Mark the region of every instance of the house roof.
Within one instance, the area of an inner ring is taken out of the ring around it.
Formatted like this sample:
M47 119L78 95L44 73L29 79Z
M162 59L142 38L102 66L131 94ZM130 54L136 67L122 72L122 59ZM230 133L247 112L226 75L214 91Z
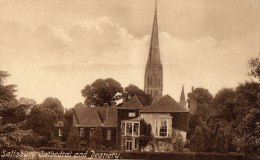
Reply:
M144 108L141 112L144 113L164 113L168 112L166 113L183 112L188 112L185 108L179 105L173 98L168 95L166 95L160 99L156 101L152 104L151 105Z
M121 107L117 107L120 109L143 109L143 107L139 99L135 94L129 101L124 103Z
M84 107L83 106L79 107L73 108L73 113L75 117L76 121L76 124L82 127L117 127L117 121L118 117L117 112L117 108L115 107Z

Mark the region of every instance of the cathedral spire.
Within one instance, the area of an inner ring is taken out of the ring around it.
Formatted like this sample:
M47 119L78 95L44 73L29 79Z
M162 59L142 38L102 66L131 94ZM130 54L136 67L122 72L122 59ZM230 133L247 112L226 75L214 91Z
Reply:
M184 90L184 84L182 87L182 90L179 103L181 106L186 107L186 100Z
M151 35L151 39L150 46L149 55L147 63L147 67L156 68L161 67L160 53L159 48L159 44L158 31L157 14L157 0L156 0L155 5L155 9L153 23L152 31Z
M161 97L162 97L163 93L163 70L161 61L160 57L159 44L158 30L157 15L157 0L155 3L155 7L153 23L152 29L150 46L148 58L145 71L144 84L144 89L145 93L150 94L153 98L154 102L155 101Z

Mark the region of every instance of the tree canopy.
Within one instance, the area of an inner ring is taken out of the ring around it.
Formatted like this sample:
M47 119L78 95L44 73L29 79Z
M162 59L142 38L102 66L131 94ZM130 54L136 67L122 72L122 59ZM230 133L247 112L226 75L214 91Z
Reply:
M121 93L123 92L123 88L122 88L120 83L115 80L111 78L106 78L108 79L98 79L95 81L90 85L86 85L84 89L81 92L83 97L85 97L85 104L88 105L103 106L104 103L108 103L111 106L113 102L119 98L120 97L116 97L117 93Z
M248 74L251 76L255 77L256 79L257 77L260 82L260 59L257 57L253 57L255 58L251 58L248 62L248 65L250 70ZM260 53L259 54L260 56Z
M16 85L10 84L12 85L6 85L5 83L6 79L11 75L7 73L9 72L3 71L0 70L0 110L1 110L7 107L15 106L16 102L17 103L15 92L16 92L16 88L15 90Z
M152 103L152 99L151 95L146 94L143 90L140 89L136 86L131 84L129 85L125 88L125 92L128 94L124 95L128 98L129 96L132 97L135 95L138 97L143 106L147 106L151 104Z
M64 115L63 110L63 106L62 106L60 101L56 98L51 98L49 97L44 100L42 104L38 105L35 105L31 110L31 112L27 120L27 125L36 133L40 135L45 136L51 138L52 134L54 130L55 125L58 121L63 120Z

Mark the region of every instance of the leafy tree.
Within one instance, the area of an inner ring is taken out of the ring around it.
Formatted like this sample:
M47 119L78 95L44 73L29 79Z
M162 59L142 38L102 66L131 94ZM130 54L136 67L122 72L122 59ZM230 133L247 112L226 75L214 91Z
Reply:
M215 96L213 100L213 108L215 113L215 117L222 121L226 121L230 122L234 120L235 120L237 114L236 114L234 110L235 110L235 105L236 107L235 100L236 92L231 88L224 88L218 92Z
M93 149L102 150L104 147L104 140L102 130L100 127L97 127L94 131L93 135L90 137L90 148Z
M258 78L259 81L260 79L260 59L258 57L254 57L256 58L253 58L248 61L248 65L250 69L249 73L248 74L253 77ZM259 54L260 56L260 53Z
M55 123L59 122L58 121L63 119L63 108L59 100L55 98L46 98L42 104L34 106L31 110L31 112L29 116L28 115L27 125L36 133L42 136L47 136L50 140L51 138L55 128Z
M73 124L73 113L71 109L67 110L66 109L64 116L64 126L63 130L62 141L66 141L68 138L71 128Z
M47 108L55 112L57 116L58 120L62 120L64 115L64 109L59 99L51 97L47 97L49 98L46 98L40 106L42 108L46 108L47 110Z
M104 103L108 103L111 107L113 101L117 100L116 94L118 93L122 93L123 92L123 88L122 88L120 83L115 80L111 78L106 78L108 79L98 79L91 84L92 85L87 85L81 92L83 97L85 97L85 104L88 105L103 106Z
M80 145L80 140L78 128L76 126L72 126L71 130L68 137L66 145L66 148L71 149L79 149Z
M206 121L207 120L209 116L209 112L211 111L211 105L213 97L209 92L207 89L201 88L196 88L192 93L188 93L188 101L195 101L197 105L197 110L195 114L197 114L199 119L200 118L202 121Z
M16 85L7 85L5 84L6 78L10 76L11 75L7 73L9 72L4 71L0 71L0 111L10 106L10 103L12 103L16 102L16 97L15 93L16 89L15 90Z
M246 153L250 155L251 156L259 155L260 153L260 110L258 109L251 109L244 119L242 119L242 123L240 123L237 129L237 135L235 141L237 148L238 151Z
M153 138L153 134L152 136L151 129L152 129L150 124L145 121L144 119L141 119L140 124L140 132L139 145L142 149L143 148L148 144L149 140L150 142Z
M130 97L128 96L133 97L135 94L138 97L143 106L147 106L151 104L152 103L152 99L151 95L146 94L143 90L140 89L136 86L131 84L129 85L125 88L125 90L127 93L126 97Z

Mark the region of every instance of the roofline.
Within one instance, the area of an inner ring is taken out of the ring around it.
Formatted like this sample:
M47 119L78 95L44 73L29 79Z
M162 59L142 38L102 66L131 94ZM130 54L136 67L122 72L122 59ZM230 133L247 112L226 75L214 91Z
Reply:
M73 115L74 116L76 120L76 124L79 124L79 121L77 116L76 111L73 107L72 109Z

